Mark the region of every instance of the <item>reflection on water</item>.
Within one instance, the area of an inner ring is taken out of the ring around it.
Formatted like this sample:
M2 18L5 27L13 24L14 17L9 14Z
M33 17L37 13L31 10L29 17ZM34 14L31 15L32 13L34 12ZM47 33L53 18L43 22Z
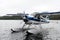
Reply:
M0 40L23 40L25 36L25 32L11 33L11 30L10 30L11 28L21 28L23 25L22 25L24 23L21 20L0 20ZM59 25L60 26L60 21L57 22L57 21L51 21L52 23L49 23L49 24L44 24L42 25L43 31L42 32L44 37L44 40L55 40L55 39L59 39L60 40L59 38L60 38L60 32L59 29L60 29ZM48 34L48 32L50 33ZM47 34L48 34L48 35ZM46 35L47 35L47 36ZM50 39L49 39L50 38Z
M21 26L22 22L21 24L22 21L18 20L0 20L0 40L23 40L23 38L22 38L25 34L21 32L12 34L10 29L13 28L18 28L19 26L19 29L22 25Z

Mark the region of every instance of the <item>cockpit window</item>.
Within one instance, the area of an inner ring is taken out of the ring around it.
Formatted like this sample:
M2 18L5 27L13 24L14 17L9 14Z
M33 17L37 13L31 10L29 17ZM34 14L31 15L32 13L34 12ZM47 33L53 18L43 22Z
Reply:
M36 15L35 18L40 19L46 18L46 16L44 15Z
M42 16L45 18L46 18L46 16Z

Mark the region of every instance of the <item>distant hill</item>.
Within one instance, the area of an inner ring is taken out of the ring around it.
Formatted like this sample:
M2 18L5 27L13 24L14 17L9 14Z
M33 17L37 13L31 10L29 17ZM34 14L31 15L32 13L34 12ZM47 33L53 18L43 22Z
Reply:
M1 18L0 16L0 20L18 20L23 18L20 16L2 16Z
M18 20L22 19L22 16L18 15L20 16L0 16L0 20ZM53 20L60 20L60 15L52 15L48 17L50 18L48 19Z
M50 18L50 20L60 20L60 15L52 15L48 18Z
M3 16L0 16L0 20L18 20L23 19L21 18L25 15L29 15L27 14L19 13L17 14L7 14Z

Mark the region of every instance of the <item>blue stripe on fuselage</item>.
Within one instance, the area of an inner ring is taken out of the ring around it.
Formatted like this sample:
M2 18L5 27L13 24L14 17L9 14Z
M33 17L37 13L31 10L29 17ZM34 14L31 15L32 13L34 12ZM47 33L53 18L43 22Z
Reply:
M38 19L33 17L27 16L25 17L29 20L37 21L49 23L49 21L45 20Z
M40 21L39 19L32 17L26 16L28 20Z

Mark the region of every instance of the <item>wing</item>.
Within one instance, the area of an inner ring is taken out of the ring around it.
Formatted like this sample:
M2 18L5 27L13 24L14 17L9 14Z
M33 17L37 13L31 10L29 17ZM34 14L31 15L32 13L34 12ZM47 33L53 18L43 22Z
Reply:
M24 19L26 15L29 15L24 13L19 13L17 14L6 14L9 16L14 16L15 18L15 15L18 19L23 20Z
M60 15L60 12L46 12L38 13L40 12L37 12L33 13L34 16L39 15L49 15L47 16L52 15Z

